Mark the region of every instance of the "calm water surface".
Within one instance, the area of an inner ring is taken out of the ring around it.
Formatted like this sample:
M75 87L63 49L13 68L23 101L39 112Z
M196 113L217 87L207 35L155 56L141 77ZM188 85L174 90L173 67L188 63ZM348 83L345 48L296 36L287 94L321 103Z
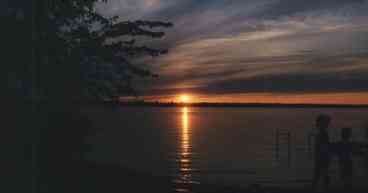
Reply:
M243 186L252 183L258 183L282 186L303 186L311 180L313 163L307 147L307 136L314 126L314 118L321 113L329 113L333 119L330 129L331 141L339 140L339 129L343 127L353 127L354 141L365 141L363 128L366 128L368 119L368 109L333 109L269 108L211 108L189 107L132 107L110 108L106 107L86 110L97 129L96 133L92 133L87 142L93 145L93 151L88 153L88 159L106 163L118 163L126 167L159 175L172 176L173 183L177 185L177 191L187 191L187 187L197 184L217 184ZM367 160L356 158L354 163L356 179L358 186L364 186L362 182L366 176L367 170ZM290 151L285 137L280 137L279 155L277 159L275 148L275 128L290 131ZM335 176L333 180L338 181L337 161L333 161L330 175Z

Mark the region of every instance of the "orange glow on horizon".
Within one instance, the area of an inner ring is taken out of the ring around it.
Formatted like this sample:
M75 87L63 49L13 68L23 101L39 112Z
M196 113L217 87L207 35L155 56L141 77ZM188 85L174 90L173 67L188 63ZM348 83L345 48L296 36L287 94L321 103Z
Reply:
M178 95L167 95L145 96L144 99L148 101L170 102L187 103L199 103L203 102L214 103L270 103L293 104L358 104L356 105L363 104L361 105L368 104L368 92L359 92L353 93L297 93L293 94L289 93L264 93L232 94L200 94L190 95L186 94Z

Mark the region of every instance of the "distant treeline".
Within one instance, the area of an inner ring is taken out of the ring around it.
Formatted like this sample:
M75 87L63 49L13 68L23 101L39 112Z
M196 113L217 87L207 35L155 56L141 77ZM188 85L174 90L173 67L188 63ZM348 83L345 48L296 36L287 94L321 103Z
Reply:
M87 102L82 102L88 104L97 104L125 106L130 106L135 107L133 106L141 107L139 106L158 107L229 107L234 108L238 107L243 108L260 108L264 107L283 108L368 108L368 104L357 105L355 104L293 104L271 103L209 103L205 102L199 103L187 103L165 102L157 102L135 101L128 101L130 102L124 101L91 101Z

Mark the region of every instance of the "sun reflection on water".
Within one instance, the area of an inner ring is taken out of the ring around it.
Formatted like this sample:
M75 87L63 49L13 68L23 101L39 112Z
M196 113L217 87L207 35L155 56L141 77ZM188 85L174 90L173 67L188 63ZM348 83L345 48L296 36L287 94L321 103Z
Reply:
M189 126L189 118L188 113L189 115L188 109L187 107L183 107L182 112L182 131L181 148L182 149L181 156L181 161L184 160L183 158L188 155L190 146Z
M190 112L188 107L182 107L181 112L181 121L180 142L180 147L178 155L179 157L179 178L177 181L178 188L177 186L176 191L179 192L190 192L191 186L194 183L192 179L192 173L191 175L192 169L192 150L191 137L190 116Z

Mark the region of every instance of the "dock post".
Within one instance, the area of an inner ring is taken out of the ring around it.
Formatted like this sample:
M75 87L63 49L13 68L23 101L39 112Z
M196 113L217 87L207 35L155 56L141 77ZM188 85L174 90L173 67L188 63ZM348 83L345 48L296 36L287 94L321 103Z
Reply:
M288 143L287 141L288 145L288 166L290 169L291 165L291 132L289 131L287 131L287 139Z
M313 137L311 133L308 134L307 145L307 151L309 159L313 158L312 157L312 137Z
M275 146L276 156L276 160L279 160L279 129L276 129L275 136Z

